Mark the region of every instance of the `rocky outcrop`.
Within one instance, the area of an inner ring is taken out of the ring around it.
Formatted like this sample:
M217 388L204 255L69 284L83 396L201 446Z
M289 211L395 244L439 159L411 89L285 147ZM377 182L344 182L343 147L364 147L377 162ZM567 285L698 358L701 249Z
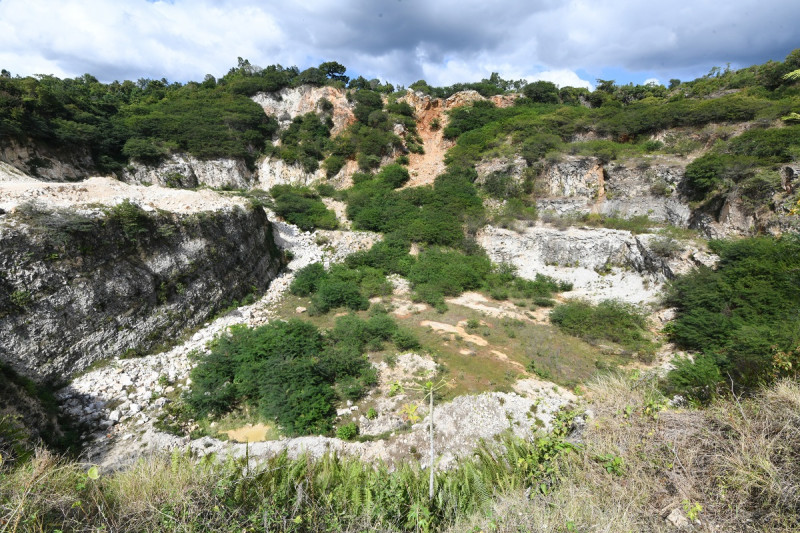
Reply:
M532 279L539 273L574 284L574 290L566 296L586 298L590 300L616 299L633 303L646 303L654 300L664 282L698 264L714 264L715 258L689 243L674 243L669 250L665 250L665 238L657 235L634 235L626 231L608 229L568 228L564 230L541 226L527 228L521 233L489 226L478 235L478 242L486 249L493 262L513 264L521 277Z
M153 166L134 161L122 172L122 179L130 184L145 185L155 184L166 187L185 188L194 188L202 185L213 188L223 188L246 189L251 187L254 177L253 173L243 160L237 159L222 158L210 160L202 160L188 154L179 153L172 155L160 164Z
M332 104L330 111L333 126L331 133L333 137L340 133L356 120L352 110L352 106L347 100L345 92L337 88L327 86L319 87L304 85L299 87L286 88L274 93L259 93L252 97L253 101L262 106L266 114L275 117L281 128L286 128L294 118L310 112L328 111L322 108L320 103L323 98Z
M604 164L596 158L589 157L567 156L560 161L549 164L537 179L536 191L539 196L537 204L541 212L550 211L559 216L595 213L624 217L647 216L652 220L682 227L689 227L691 215L688 199L682 195L684 175L684 166L678 161L651 162L637 166L619 163Z
M51 148L38 142L20 143L12 140L9 144L0 147L0 161L9 165L28 175L44 181L76 181L91 175L94 168L93 160L87 148L72 147L66 148Z
M130 204L105 209L91 208L70 209L44 208L26 204L0 218L0 352L0 359L20 373L37 380L63 380L97 362L117 355L143 353L160 344L178 339L183 332L202 323L221 308L251 292L263 290L281 267L281 255L273 241L272 227L264 210L230 206L204 212L197 207L192 215L147 211Z
M301 185L305 186L310 185L316 181L325 179L325 171L321 168L314 172L306 172L300 164L289 164L278 158L266 157L259 161L257 172L257 186L262 189L267 190L276 185Z

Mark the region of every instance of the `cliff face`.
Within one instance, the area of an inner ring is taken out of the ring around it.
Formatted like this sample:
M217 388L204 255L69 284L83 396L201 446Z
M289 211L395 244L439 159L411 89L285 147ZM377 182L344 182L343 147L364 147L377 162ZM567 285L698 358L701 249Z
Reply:
M27 204L0 218L0 354L0 359L22 374L37 380L64 380L97 361L122 354L144 352L164 342L178 338L184 330L203 323L218 310L253 291L264 289L282 266L279 252L273 241L271 224L261 208L228 207L186 215L148 212L127 204L106 210L42 208Z
M295 117L311 112L319 112L321 99L325 99L333 105L331 116L333 123L331 135L336 136L356 120L352 110L352 106L347 100L346 95L342 90L332 87L314 87L306 85L303 86L283 89L275 93L259 93L251 99L262 107L267 114L276 118L281 128L287 127Z
M648 303L654 301L662 286L663 282L700 264L713 265L717 257L703 251L691 242L674 243L654 234L634 235L627 231L600 228L594 229L573 227L563 230L547 227L530 227L519 233L489 226L478 235L478 241L487 251L492 260L499 263L508 263L517 267L520 276L532 279L539 273L575 284L568 297L580 297L595 301L617 299L632 303Z
M123 172L123 180L129 183L146 185L153 184L169 187L186 188L193 188L203 185L214 188L246 189L251 187L254 175L247 167L244 161L236 159L225 159L201 160L193 156L181 153L173 155L158 166L148 166L138 162L132 162Z
M7 144L0 147L0 162L5 163L26 174L45 181L75 181L85 178L90 175L94 165L91 155L86 149L64 148L53 148L37 143L22 144L12 140Z

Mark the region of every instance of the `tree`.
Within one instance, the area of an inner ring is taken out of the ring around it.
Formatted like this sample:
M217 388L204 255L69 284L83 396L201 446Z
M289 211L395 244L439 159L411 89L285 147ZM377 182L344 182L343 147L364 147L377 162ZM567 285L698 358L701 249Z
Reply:
M326 78L336 81L341 81L346 84L349 80L349 77L344 75L346 71L346 67L337 62L331 61L320 63L318 68L328 77Z
M548 81L541 80L529 84L524 87L523 90L524 95L532 101L539 103L559 103L559 91L557 86L553 83Z

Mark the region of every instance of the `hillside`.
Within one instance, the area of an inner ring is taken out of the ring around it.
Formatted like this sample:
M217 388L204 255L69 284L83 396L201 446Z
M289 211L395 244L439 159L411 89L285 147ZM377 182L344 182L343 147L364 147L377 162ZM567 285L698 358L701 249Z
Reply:
M695 81L637 87L600 79L596 90L491 79L435 88L421 80L406 89L348 76L337 62L314 68L253 67L244 59L223 78L182 84L156 80L102 84L90 75L76 79L0 77L0 525L2 531L75 530L485 531L793 531L800 526L799 418L800 318L800 130L800 82L784 75L800 67L799 50L785 60L734 71L717 69ZM428 499L428 475L434 465L434 499Z

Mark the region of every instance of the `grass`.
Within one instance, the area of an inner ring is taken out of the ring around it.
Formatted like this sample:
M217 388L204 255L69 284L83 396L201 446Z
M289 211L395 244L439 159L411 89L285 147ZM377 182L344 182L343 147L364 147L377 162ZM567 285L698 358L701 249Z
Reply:
M585 391L594 413L581 430L579 446L566 441L570 417L561 417L566 425L551 435L541 435L530 443L509 439L479 449L452 469L436 473L434 500L427 499L427 472L411 461L390 471L385 466L364 464L360 459L330 455L318 459L302 456L293 460L281 453L253 468L244 460L217 461L210 457L199 459L179 452L146 458L118 472L94 471L87 465L66 461L40 449L30 462L0 468L0 525L3 531L231 531L254 530L285 531L544 531L673 531L664 518L675 510L694 522L693 529L733 532L765 531L788 532L800 529L800 464L795 457L800 444L800 383L784 379L747 400L721 399L704 411L669 408L653 380L636 374L613 374L590 382Z
M624 365L631 360L613 353L617 350L605 351L582 340L561 332L552 326L489 316L473 309L450 303L445 314L429 308L421 312L395 318L398 324L416 334L426 352L431 353L437 363L444 368L451 385L444 394L446 400L462 394L471 394L489 391L508 391L516 379L533 376L527 369L531 360L535 361L536 368L547 372L558 385L573 387L588 380L601 369ZM419 324L426 320L449 324L454 326L471 321L482 324L477 328L464 327L467 333L479 335L488 341L488 346L478 346L463 339L460 335L441 333ZM277 316L296 316L295 309L299 306L307 307L309 299L288 295L275 309ZM335 313L306 317L312 323L322 329L333 327L336 317ZM384 350L369 354L374 361L380 361L391 352ZM526 308L531 307L531 299L514 299L519 303L524 303ZM392 306L392 300L385 297L383 305ZM369 315L369 311L357 313L363 318ZM507 359L492 352L501 352Z

